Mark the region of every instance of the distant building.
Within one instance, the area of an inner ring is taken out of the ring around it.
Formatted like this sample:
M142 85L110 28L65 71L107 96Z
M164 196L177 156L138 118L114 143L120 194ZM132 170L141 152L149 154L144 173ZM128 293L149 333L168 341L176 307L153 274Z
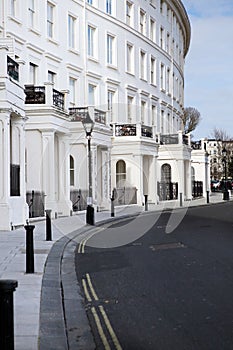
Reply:
M0 131L0 170L0 229L7 229L24 223L28 217L44 215L44 209L52 209L52 215L69 215L72 210L85 209L88 192L87 142L81 121L89 114L95 122L92 140L93 203L97 210L108 207L112 191L115 187L117 193L116 204L142 204L146 194L150 203L156 203L160 200L178 199L181 194L184 200L192 198L191 145L189 136L183 134L181 121L184 105L184 60L190 45L190 22L181 0L146 0L134 1L128 0L88 1L78 0L36 1L24 2L17 0L5 1L0 16Z

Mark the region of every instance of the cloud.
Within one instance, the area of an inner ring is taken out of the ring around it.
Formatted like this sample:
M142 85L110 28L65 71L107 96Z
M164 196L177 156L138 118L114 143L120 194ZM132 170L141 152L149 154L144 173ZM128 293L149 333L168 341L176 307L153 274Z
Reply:
M210 2L206 0L184 0L182 1L185 7L189 14L195 17L205 17L226 16L231 16L233 13L233 1L231 0L211 0L211 2Z

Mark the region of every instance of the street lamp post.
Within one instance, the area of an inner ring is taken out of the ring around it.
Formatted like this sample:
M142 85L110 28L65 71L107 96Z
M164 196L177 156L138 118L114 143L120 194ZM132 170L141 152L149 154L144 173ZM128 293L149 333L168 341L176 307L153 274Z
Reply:
M92 171L91 152L91 140L94 123L92 119L90 117L88 111L87 114L86 118L82 121L84 129L86 133L86 137L88 141L88 177L89 185L87 202L86 219L86 223L90 225L94 225L94 210L93 206L92 189Z
M225 147L224 147L222 151L223 161L222 159L224 166L225 176L225 180L223 194L223 200L229 200L229 193L227 187L227 151Z

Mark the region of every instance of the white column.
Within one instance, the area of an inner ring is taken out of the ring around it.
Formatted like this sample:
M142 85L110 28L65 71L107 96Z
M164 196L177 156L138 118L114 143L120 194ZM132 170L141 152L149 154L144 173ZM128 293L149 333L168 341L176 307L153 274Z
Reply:
M144 201L143 190L143 156L141 155L134 155L133 158L133 162L131 165L131 178L129 182L131 186L135 186L137 189L137 204L141 206ZM127 172L128 174L128 169Z
M92 184L92 188L93 204L96 205L97 203L98 181L97 183L97 147L96 145L92 145L92 139L91 142L91 168Z
M0 180L0 202L2 205L7 203L10 193L10 111L8 112L0 112L0 175L1 173Z
M182 198L184 199L185 190L184 187L184 175L185 177L184 168L184 161L185 160L181 159L179 160L178 161L178 198L180 198L180 194L182 194Z
M149 188L148 199L150 203L155 203L156 205L158 201L157 190L157 183L158 179L157 172L157 157L158 156L154 155L150 157L149 177Z
M69 170L70 172L69 163L69 140L68 136L65 136L59 135L58 142L58 170L57 168L58 176L58 214L67 216L70 215L70 211L72 208L72 204L70 200L70 185Z
M191 200L192 198L192 191L191 174L191 162L187 160L186 162L185 160L185 171L184 178L186 186L185 185L186 190L185 197L187 200Z
M45 209L52 209L53 212L52 215L57 211L55 197L55 155L54 150L55 152L54 145L54 131L42 131L42 143L43 147L42 162L42 187L45 194Z
M110 162L109 151L105 150L101 151L102 156L101 157L102 160L101 169L98 170L101 171L102 185L101 201L101 205L105 206L106 208L109 203L109 198L111 197L110 186Z

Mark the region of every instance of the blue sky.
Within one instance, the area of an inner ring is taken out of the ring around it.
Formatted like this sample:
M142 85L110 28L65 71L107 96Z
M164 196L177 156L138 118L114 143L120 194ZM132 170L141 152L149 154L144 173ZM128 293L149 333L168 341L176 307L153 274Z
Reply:
M195 140L203 137L211 137L215 127L226 131L229 136L233 137L233 0L182 0L190 19L191 25L191 42L189 51L186 57L185 72L185 107L194 107L198 109L201 114L201 122L193 134Z

